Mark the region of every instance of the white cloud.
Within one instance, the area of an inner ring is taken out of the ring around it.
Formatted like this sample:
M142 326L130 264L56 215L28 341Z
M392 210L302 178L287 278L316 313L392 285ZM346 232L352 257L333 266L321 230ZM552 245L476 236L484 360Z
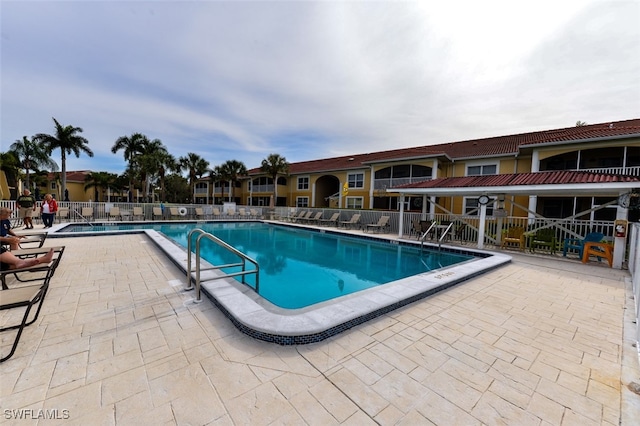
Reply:
M292 161L489 136L571 125L578 120L593 122L640 117L640 55L629 54L640 45L640 2L625 1L509 2L505 1L399 2L156 2L121 1L115 2L2 2L2 145L25 135L53 131L52 115L64 123L83 127L95 154L116 164L109 150L117 137L139 131L162 140L176 157L197 151L214 165L235 157L253 168L270 152L278 152ZM71 159L69 167L98 168L109 162Z

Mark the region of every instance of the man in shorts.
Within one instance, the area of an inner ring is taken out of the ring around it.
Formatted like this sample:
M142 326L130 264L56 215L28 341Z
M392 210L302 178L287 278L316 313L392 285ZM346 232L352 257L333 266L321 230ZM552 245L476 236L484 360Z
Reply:
M35 199L31 194L30 190L24 188L23 194L17 198L17 207L19 211L20 218L22 219L26 229L33 229L32 215L36 208L36 203Z

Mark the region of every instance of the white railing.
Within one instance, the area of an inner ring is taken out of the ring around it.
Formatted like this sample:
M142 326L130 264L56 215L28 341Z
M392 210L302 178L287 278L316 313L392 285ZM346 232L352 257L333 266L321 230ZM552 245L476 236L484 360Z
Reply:
M636 330L635 337L635 345L638 352L638 359L640 362L640 224L636 223L630 225L629 259L628 257L629 270L632 278L632 288L634 301Z
M374 179L373 183L374 185L374 189L378 190L390 188L406 184L419 182L431 180L431 177L408 177L404 178L394 178Z
M620 166L622 167L606 167L598 168L578 169L581 171L591 172L596 173L600 173L613 174L635 176L640 176L640 166L628 167Z

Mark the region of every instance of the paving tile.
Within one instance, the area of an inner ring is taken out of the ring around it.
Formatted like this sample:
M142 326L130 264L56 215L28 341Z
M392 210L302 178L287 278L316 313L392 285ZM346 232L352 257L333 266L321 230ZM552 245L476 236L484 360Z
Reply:
M208 299L199 304L184 304L193 294L182 291L183 275L142 235L96 237L89 246L84 238L65 238L55 242L67 245L65 258L55 276L38 323L26 330L16 356L0 366L2 408L69 409L71 416L64 424L179 424L231 425L236 424L312 424L371 425L456 424L619 425L625 387L621 380L623 313L625 301L625 272L568 262L553 263L515 254L513 263L316 344L286 348L245 337ZM14 313L0 312L0 325L12 320Z

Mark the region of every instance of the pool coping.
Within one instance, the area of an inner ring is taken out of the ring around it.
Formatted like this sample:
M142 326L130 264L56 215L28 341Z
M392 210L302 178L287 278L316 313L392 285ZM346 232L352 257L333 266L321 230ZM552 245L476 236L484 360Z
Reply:
M204 294L244 333L258 339L283 345L307 344L321 341L372 319L465 281L510 262L512 258L505 254L470 248L461 248L442 245L447 251L473 253L484 257L441 269L420 274L299 309L286 309L278 307L263 298L251 288L231 278L223 278L203 283L202 288ZM187 251L156 230L128 230L108 232L112 235L124 233L144 233L179 268L185 273L185 286L186 290ZM416 241L403 239L393 240L377 236L346 233L331 229L327 232L400 244L417 245ZM220 272L210 270L202 273L201 277L205 279ZM63 232L55 236L63 237L83 235ZM195 293L187 304L198 303ZM306 227L319 233L323 231Z

